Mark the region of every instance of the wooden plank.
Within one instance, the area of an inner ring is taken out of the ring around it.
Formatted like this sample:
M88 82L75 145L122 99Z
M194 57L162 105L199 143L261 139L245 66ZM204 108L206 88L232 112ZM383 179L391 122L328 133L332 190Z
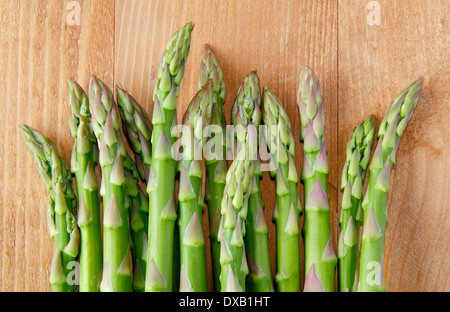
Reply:
M450 220L448 216L448 181L446 177L449 167L449 150L446 138L449 134L449 95L450 71L447 66L450 43L448 31L450 9L447 1L373 1L375 7L369 5L369 1L346 1L339 1L339 78L338 82L339 120L339 169L343 167L345 146L351 130L362 120L373 113L379 123L388 106L405 85L423 75L425 80L421 98L413 117L402 139L397 156L397 166L391 174L391 193L389 201L389 222L387 230L385 255L387 290L392 291L449 291L450 255L448 249L450 241ZM367 18L371 19L379 8L380 25L368 25Z
M68 14L73 13L68 0L57 2L47 1L0 1L0 91L4 98L0 120L0 154L0 291L49 291L49 269L54 245L48 235L44 211L48 193L40 180L31 155L22 142L16 125L21 122L37 128L54 141L65 159L69 160L72 142L67 125L69 110L66 104L68 78L74 78L87 89L89 76L95 74L112 88L117 82L127 89L152 115L152 95L159 58L170 35L189 20L195 23L191 52L180 94L179 121L196 89L197 69L202 46L205 42L214 50L223 68L228 94L225 106L228 123L231 107L239 84L250 71L257 69L262 85L269 85L284 103L292 122L295 137L299 138L300 122L296 102L298 75L302 65L310 65L319 77L324 91L326 122L326 135L330 168L329 180L331 217L335 248L338 234L339 179L344 159L345 145L351 130L369 114L374 114L379 122L391 101L406 84L423 74L425 81L421 101L404 135L398 154L398 164L392 174L389 219L386 243L386 275L388 290L395 291L449 290L449 255L450 220L448 216L448 183L445 175L449 168L447 138L449 134L449 84L448 53L450 46L448 31L450 7L446 0L400 1L372 1L380 7L380 25L369 26L366 19L375 7L366 7L371 1L298 1L293 0L173 1L76 0L81 9L81 25L71 25ZM275 272L275 226L270 222L275 198L275 186L266 173L262 182L270 240L272 272ZM302 144L296 144L296 166L301 169ZM304 189L299 185L301 198Z
M230 111L239 85L246 75L256 69L261 81L261 86L267 85L271 87L284 104L291 119L295 137L299 138L300 122L296 99L298 77L302 65L310 65L321 79L324 91L326 120L326 137L328 145L331 172L329 176L333 232L336 236L337 184L337 52L337 1L283 1L282 4L272 1L177 1L130 1L116 0L115 61L115 81L129 91L144 107L151 116L152 112L152 97L156 76L157 65L167 40L180 27L190 21L195 22L189 59L186 66L186 74L180 90L179 102L182 108L177 111L179 121L192 96L196 93L199 57L204 44L208 44L217 56L222 67L227 91L225 107L227 121L230 122ZM271 221L271 217L275 200L275 186L268 173L263 176L262 185L269 231L272 271L275 272L275 227ZM302 146L297 140L296 151L296 164L300 173ZM211 289L211 276L209 276L209 289ZM300 195L304 191L299 184ZM205 225L206 236L208 229Z
M70 1L59 2L49 1L2 1L0 5L1 21L0 78L0 88L5 96L6 101L2 105L2 120L1 146L3 146L0 168L2 168L0 202L0 216L2 232L0 247L2 253L0 267L0 291L50 291L49 276L49 269L53 252L53 243L48 234L45 212L45 208L48 194L37 172L32 155L26 148L17 127L18 123L24 123L36 128L55 142L63 157L69 161L73 141L67 126L69 111L67 104L67 78L78 79L86 88L89 75L94 73L107 82L113 82L114 1L98 3L98 1L75 1L80 4L81 25L72 25L68 18L73 9L68 5Z

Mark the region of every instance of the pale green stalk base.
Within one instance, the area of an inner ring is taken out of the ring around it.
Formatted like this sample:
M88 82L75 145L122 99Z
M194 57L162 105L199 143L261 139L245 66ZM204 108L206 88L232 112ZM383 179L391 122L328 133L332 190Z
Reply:
M276 284L276 288L278 292L296 292L300 291L300 245L299 224L298 222L300 214L297 192L297 183L287 180L289 165L280 165L281 175L276 175L276 184L277 183L285 183L288 190L287 194L277 194L277 210L274 214L274 220L276 225L277 241L277 274L275 278ZM277 179L282 179L278 182Z
M258 191L250 195L248 205L248 213L246 225L246 234L244 239L247 255L247 260L249 268L249 274L247 278L247 292L269 292L273 291L269 252L268 233L268 229L264 218L263 207L262 209L263 203L260 191L259 182L259 177L255 175Z

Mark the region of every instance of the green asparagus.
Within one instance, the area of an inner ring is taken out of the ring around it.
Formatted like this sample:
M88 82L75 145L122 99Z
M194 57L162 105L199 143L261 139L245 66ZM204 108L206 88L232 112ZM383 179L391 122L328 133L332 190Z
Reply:
M133 278L132 285L134 291L140 292L145 290L146 263L148 239L148 212L149 204L147 195L140 187L138 177L133 173L134 169L134 162L127 156L127 160L124 164L127 181L127 196L131 207L130 225L132 244ZM149 171L151 163L151 154L150 141L152 128L149 117L143 108L139 105L135 99L124 90L116 86L117 101L125 135L134 153L136 162L135 166L142 180L147 181ZM130 164L132 168L127 168L126 164Z
M362 220L361 202L362 191L362 187L371 155L371 149L373 144L375 133L375 118L371 115L363 122L358 125L352 132L346 148L346 159L342 173L341 184L343 191L340 220L341 232L338 245L339 271L339 289L341 292L350 291L356 291L358 277L359 247L359 231Z
M255 167L254 174L251 178L253 187L250 191L248 203L248 215L245 224L245 234L244 239L249 270L247 278L247 291L254 292L262 291L267 292L272 291L272 280L270 264L268 238L268 228L266 223L263 209L264 205L261 194L260 185L260 180L262 176L261 165L261 161L257 152L256 158L252 159ZM259 143L259 127L261 123L261 93L259 83L259 79L256 72L251 72L244 80L240 86L232 109L231 119L236 131L235 134L237 141L238 151L247 145L256 150ZM253 142L249 141L248 131L253 131L249 127L253 127L256 134L256 138Z
M132 243L131 247L131 251L133 267L133 272L132 287L134 292L143 292L145 289L145 278L147 263L146 259L148 242L148 213L149 201L146 192L142 190L137 179L132 170L126 168L127 190L127 197L130 206L129 217L129 224Z
M117 86L116 88L117 102L123 123L124 133L135 155L135 160L137 169L141 178L145 182L147 182L149 171L151 164L151 145L150 143L152 131L152 127L150 119L146 111L133 97L124 90Z
M324 135L325 120L321 86L317 77L313 71L305 66L300 73L300 77L297 103L299 108L301 120L301 139L304 151L303 164L301 177L304 185L305 210L303 231L305 248L305 270L306 274L304 291L315 291L320 290L330 292L334 291L334 273L337 260L333 247L330 230L329 202L327 180L329 170L327 158L327 150Z
M237 140L237 148L238 152L243 149L248 142L253 149L258 142L257 138L254 142L248 141L248 127L251 126L258 132L261 121L261 93L258 76L255 70L246 77L239 87L235 101L232 108L231 117L231 122L235 127L234 136Z
M225 178L228 167L228 163L226 159L226 143L225 139L226 125L224 110L223 105L225 101L226 91L223 79L223 74L217 59L211 50L208 46L204 46L199 67L198 88L201 89L210 78L213 80L214 90L214 94L210 125L210 129L211 133L205 144L204 151L206 166L206 174L205 199L207 203L209 220L210 238L214 291L220 291L220 244L218 238L218 233L220 218L220 205L225 185Z
M178 195L179 209L180 258L180 291L188 291L207 292L206 273L206 265L205 250L202 223L202 212L204 205L202 190L202 172L201 167L203 146L205 142L204 135L205 129L208 124L210 119L214 93L212 80L209 80L197 94L190 103L183 117L183 129L180 140L182 151L178 166L180 173L179 191Z
M387 203L389 192L390 176L391 168L396 164L396 154L401 138L419 100L423 82L423 78L421 77L403 89L390 106L380 125L378 133L379 140L369 167L369 177L368 186L363 199L362 206L364 213L364 224L362 238L360 265L359 290L365 292L382 291L386 291L384 279L384 259L385 233L388 220L387 211Z
M143 191L139 183L139 174L135 164L128 153L125 153L123 163L125 175L126 202L126 208L128 211L129 225L129 229L131 237L131 242L130 246L131 250L133 274L132 285L133 290L137 292L143 292L145 288L146 256L146 252L148 244L148 212L149 204L148 197L145 191Z
M265 134L267 145L271 154L271 175L275 178L276 184L276 205L273 215L273 219L276 225L277 259L277 273L275 279L278 291L287 292L296 292L300 291L300 269L299 218L302 208L298 195L297 185L298 181L298 176L295 164L295 141L292 133L290 120L279 99L270 88L265 85L263 95L264 102L263 109L263 119L267 128Z
M257 156L251 154L251 150L249 145L245 145L233 161L226 175L226 183L223 197L221 203L221 213L222 217L220 222L218 234L221 246L220 254L221 274L220 272L221 292L241 292L246 290L246 278L249 272L244 242L245 230L245 222L248 212L248 202L250 194L256 190L255 179L253 179L255 167L253 159ZM253 128L249 128L249 141L255 142L257 138L256 133Z
M79 251L79 239L80 235L77 223L76 214L77 200L71 184L72 178L68 165L60 155L55 145L48 139L39 132L31 127L19 124L19 128L28 149L34 153L35 157L36 166L41 177L50 193L47 204L47 220L49 232L55 243L55 249L52 261L50 277L53 292L72 292L74 289L74 281L69 279L69 275L73 275L73 263L78 255Z
M100 287L101 292L114 291L131 291L131 254L129 238L129 228L127 202L127 180L125 176L124 161L127 154L123 136L120 130L120 118L117 105L114 101L111 90L95 76L90 79L89 96L89 101L92 118L92 127L99 146L99 163L102 170L102 183L100 191L103 199L103 272Z
M80 257L79 261L80 263L79 290L82 292L99 292L100 286L102 271L102 254L101 237L100 214L100 202L98 192L98 183L95 168L98 162L98 148L96 143L96 139L92 131L91 124L91 117L88 99L84 91L75 81L68 80L69 88L68 102L71 112L69 119L69 126L71 134L75 141L72 152L71 163L71 172L75 175L78 198L78 224L81 236Z
M149 242L147 258L147 270L145 291L173 291L174 259L175 223L177 216L177 209L175 199L175 177L176 173L175 160L172 154L172 145L175 141L175 136L172 136L172 129L176 129L176 118L177 98L179 91L179 87L183 78L185 65L189 52L193 23L188 23L172 36L167 45L158 67L157 80L154 91L154 104L152 120L153 128L151 141L152 151L151 166L147 186L150 206L149 213Z

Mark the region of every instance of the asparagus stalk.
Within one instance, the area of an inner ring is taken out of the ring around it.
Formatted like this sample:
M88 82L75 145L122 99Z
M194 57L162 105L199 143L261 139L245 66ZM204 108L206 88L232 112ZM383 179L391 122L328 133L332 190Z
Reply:
M256 158L252 159L255 167L255 172L251 181L254 186L250 191L248 203L248 215L245 224L245 235L244 240L246 248L249 271L247 278L247 290L251 292L268 292L273 290L270 264L268 238L268 230L263 211L264 205L261 194L260 185L260 180L262 176L259 154L256 153ZM259 129L261 122L261 94L258 77L256 72L252 72L247 76L239 87L235 101L232 110L231 120L235 128L235 135L237 139L238 151L247 145L255 149L258 147ZM256 134L255 141L251 142L249 140L248 131L252 131L247 127L253 127Z
M133 290L137 292L143 292L145 288L146 256L146 251L148 244L148 238L147 234L148 228L148 213L149 203L147 194L142 189L139 184L139 174L136 165L127 152L125 152L123 163L125 174L126 196L126 200L125 204L128 211L129 224L129 228L131 239L130 246L131 250L133 274L132 285Z
M175 177L176 173L175 160L172 154L172 145L175 141L175 137L171 135L171 131L176 122L176 116L177 98L180 84L184 75L184 68L189 52L193 24L188 23L172 36L167 45L158 68L158 77L154 91L154 107L152 119L153 131L151 140L152 152L151 168L147 185L150 205L149 214L149 242L147 260L146 291L173 291L174 262L173 258L174 252L175 221L177 217L175 198Z
M178 165L180 173L180 178L178 198L179 206L180 261L181 266L180 273L180 291L188 291L207 292L206 273L206 263L203 232L202 225L202 212L204 205L202 190L202 172L201 168L202 154L202 150L205 142L204 137L204 131L210 119L214 93L212 80L209 80L205 85L197 94L190 103L183 117L183 129L180 140L181 146L183 150Z
M129 223L132 244L131 247L131 251L133 267L133 272L132 287L134 292L143 292L145 289L145 278L147 262L146 260L148 241L148 213L149 201L146 192L142 190L136 177L133 173L134 171L126 168L127 186L127 198L130 206L129 217L130 218Z
M221 246L220 257L221 271L220 275L221 287L221 292L240 292L246 290L245 283L249 271L248 267L244 241L245 231L245 221L247 217L249 196L255 190L256 186L253 179L255 167L254 163L255 155L251 153L250 145L246 145L239 153L232 163L226 175L226 184L221 204L221 219L218 233ZM255 131L250 128L249 134L249 140L255 141L257 139Z
M68 102L71 112L69 119L69 126L71 134L75 141L72 152L71 165L71 172L75 175L79 206L78 213L78 224L81 236L80 257L79 261L80 263L79 290L82 292L98 292L100 288L102 269L102 253L101 238L100 215L100 204L98 192L98 184L97 177L95 173L95 167L98 161L98 149L96 143L96 139L92 131L88 99L84 91L75 81L68 80L69 89Z
M125 135L135 155L136 166L141 179L145 182L147 182L149 171L151 164L151 147L150 143L152 131L152 127L150 119L146 111L133 97L120 87L116 86L117 103L119 108L119 110L123 123L122 122Z
M201 89L210 78L213 80L214 92L213 104L211 113L210 128L211 133L205 144L204 151L206 167L206 176L205 199L207 203L208 209L210 236L210 243L213 273L213 280L214 290L220 291L220 245L218 237L218 233L220 218L220 204L222 199L225 186L225 178L228 167L228 163L226 159L226 143L225 139L226 125L224 110L223 105L225 101L226 91L221 68L216 57L208 46L204 46L199 67L198 88Z
M339 238L338 248L339 268L339 289L341 292L350 291L355 291L359 274L357 272L359 257L359 230L362 219L362 213L360 204L362 192L362 186L371 154L371 149L373 144L375 131L375 118L371 115L363 122L358 125L352 132L346 148L346 159L342 173L341 184L343 191L340 220L341 232Z
M333 247L330 230L329 202L327 182L328 171L327 150L324 135L325 120L324 115L324 105L322 99L322 92L318 78L310 68L304 67L300 75L298 97L297 101L301 119L301 139L304 149L303 165L301 177L304 185L305 210L304 215L304 226L303 231L305 247L305 270L306 274L304 291L317 290L334 291L334 273L337 260Z
M380 125L378 133L379 140L369 167L369 180L367 189L362 203L362 207L364 211L364 226L363 230L360 263L360 267L359 290L364 292L381 291L386 291L384 279L384 257L385 233L388 220L387 213L387 203L389 192L389 186L390 174L392 167L396 162L396 154L401 138L419 100L423 82L423 78L421 77L403 89L392 103Z
M79 251L79 230L77 226L76 213L76 197L71 184L72 177L69 168L64 159L60 156L56 146L39 132L31 127L19 124L19 128L28 149L34 153L37 168L40 175L50 193L47 205L47 220L50 236L54 239L55 245L55 249L51 267L50 280L53 292L71 292L74 288L74 282L69 280L69 275L73 275L71 262L75 261Z
M263 120L267 127L265 135L268 147L271 154L272 165L271 174L275 179L276 183L276 207L273 214L273 218L276 225L277 243L277 273L275 278L278 291L287 292L296 292L300 291L300 272L299 217L302 210L301 204L298 198L298 192L297 188L298 176L295 164L295 143L291 129L291 124L288 116L284 109L280 100L269 87L265 86L263 96L264 101L263 112Z
M100 192L103 199L103 267L102 280L100 286L100 291L131 291L131 253L129 239L129 231L127 201L127 180L125 176L124 162L127 154L123 137L120 131L120 118L117 106L113 99L112 93L108 87L93 76L90 81L89 94L90 109L92 116L92 127L99 146L99 161L102 171L102 183Z
M133 174L134 169L126 170L128 178L127 183L128 197L130 204L131 211L130 226L132 242L133 280L133 291L140 292L145 290L146 263L148 239L148 212L149 204L147 194L141 189L137 176ZM139 105L135 99L124 90L119 87L116 87L117 102L122 119L124 132L134 153L136 162L136 169L143 181L147 181L149 171L151 163L151 152L150 141L152 128L149 117L143 108ZM127 157L129 164L134 165L133 161Z

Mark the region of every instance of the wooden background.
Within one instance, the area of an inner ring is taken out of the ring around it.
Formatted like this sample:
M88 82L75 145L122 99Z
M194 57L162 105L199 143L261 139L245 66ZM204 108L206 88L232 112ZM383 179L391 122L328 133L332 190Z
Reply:
M170 35L189 20L195 22L190 55L178 102L185 108L195 92L199 58L203 44L209 44L221 63L228 93L226 103L227 120L238 86L248 73L256 68L262 85L269 85L282 100L291 119L295 137L299 137L299 117L296 101L298 77L302 65L309 65L320 78L324 93L329 164L330 168L329 180L332 231L336 250L340 201L339 181L344 159L345 146L351 130L368 115L375 114L378 123L396 94L407 84L422 75L425 79L422 96L398 151L398 163L391 176L391 191L385 256L387 289L391 291L450 291L450 219L448 213L449 134L450 74L449 66L450 44L450 5L448 1L379 0L380 25L368 25L367 17L374 9L367 0L317 1L296 0L286 1L215 0L69 1L0 1L0 174L0 291L47 291L53 244L48 235L45 214L47 192L35 168L33 156L25 147L17 127L18 123L25 123L36 128L53 140L67 161L71 155L72 141L68 127L67 78L74 78L86 89L91 74L95 74L111 87L120 83L152 114L151 100L158 60ZM275 196L274 184L266 173L262 182L272 253L274 249L274 225L270 222ZM71 23L74 2L80 6L81 25ZM302 146L298 141L296 163L300 171ZM274 253L271 268L275 272ZM180 119L184 109L177 111Z

